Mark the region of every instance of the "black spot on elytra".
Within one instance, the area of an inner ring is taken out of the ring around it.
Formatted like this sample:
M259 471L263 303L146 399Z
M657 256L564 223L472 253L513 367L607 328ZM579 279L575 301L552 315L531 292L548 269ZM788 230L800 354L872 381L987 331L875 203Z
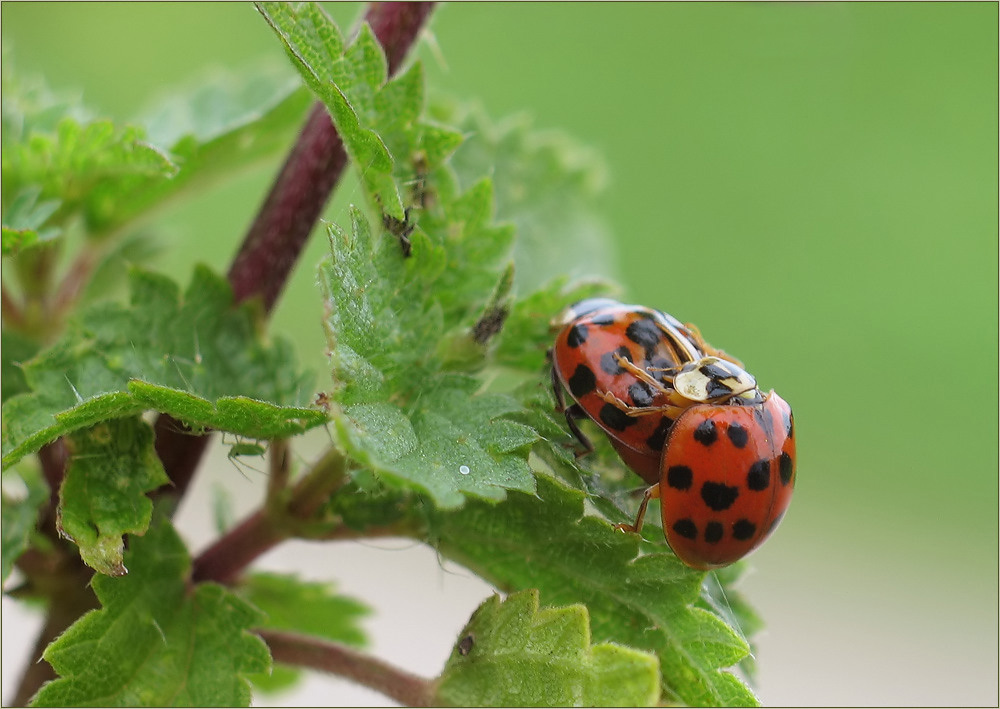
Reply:
M664 416L661 420L653 434L648 438L646 442L650 449L657 451L661 451L664 445L671 426L674 421Z
M618 318L618 317L614 312L596 315L589 320L594 324L600 326L607 326L615 324Z
M631 353L627 347L622 346L611 352L608 352L601 356L600 363L601 368L605 373L615 376L622 374L625 370L620 366L615 356L616 354L621 358L632 362Z
M608 403L603 406L599 412L599 418L609 429L620 432L633 425L637 422L637 419L629 416L624 412L613 404Z
M567 334L567 345L571 348L576 348L586 341L589 334L587 326L583 324L577 324L571 328Z
M722 379L732 377L731 373L716 363L712 363L700 366L698 371L710 379Z
M579 398L594 391L596 387L596 378L592 370L586 365L580 364L569 379L568 384L570 391L575 398Z
M676 366L675 362L668 358L658 355L653 355L651 358L647 352L647 365L650 370L649 374L658 381L668 386L672 386L672 379Z
M738 487L726 485L722 483L710 482L706 482L702 485L701 492L702 500L713 510L718 512L728 509L735 501L739 495L739 491Z
M626 336L632 341L639 345L645 350L650 352L655 350L660 343L661 335L659 328L651 320L643 318L632 322L626 329Z
M794 461L788 453L782 452L779 459L779 473L782 484L787 485L792 481L794 474Z
M770 461L766 459L761 459L752 464L747 475L747 485L751 491L762 491L768 488L770 481Z
M705 446L711 446L717 439L717 429L714 421L707 419L697 426L694 432L693 436L695 440Z
M743 541L750 539L756 531L756 525L746 519L741 519L734 523L732 529L733 537L738 540Z
M641 381L637 381L629 386L628 393L634 406L641 407L649 407L653 402L653 393L650 386L645 382Z
M719 380L714 378L710 380L706 390L709 398L718 398L727 396L733 392L733 388Z
M690 489L693 479L693 474L690 467L679 465L669 467L667 474L667 482L670 487L675 489L684 491Z
M716 543L722 539L724 530L722 524L716 521L712 521L707 524L705 528L704 537L705 541L709 543Z
M672 526L673 531L682 537L693 540L697 538L697 528L692 519L687 518L676 521Z
M728 426L727 431L727 436L736 448L740 449L744 448L747 444L749 436L747 429L739 424L733 423Z

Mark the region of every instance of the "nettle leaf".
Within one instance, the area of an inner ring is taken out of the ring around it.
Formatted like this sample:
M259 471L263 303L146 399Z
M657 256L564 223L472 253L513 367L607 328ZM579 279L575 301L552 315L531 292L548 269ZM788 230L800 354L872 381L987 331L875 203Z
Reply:
M60 342L22 365L25 378L32 391L11 397L3 405L3 465L7 466L55 438L108 419L132 415L150 409L168 413L192 426L216 428L254 439L293 435L325 422L324 412L302 406L311 398L310 376L298 370L290 343L276 338L268 345L261 342L249 307L233 307L229 284L204 267L198 267L185 293L165 277L137 270L131 274L132 295L130 304L102 304L86 309Z
M38 82L26 82L5 74L3 123L4 255L37 240L52 239L72 216L81 215L87 235L101 237L171 196L216 178L228 176L238 169L284 149L311 101L310 93L288 74L258 69L241 76L217 75L182 96L170 97L143 116L148 125L117 125L106 119L95 118L76 102L58 99Z
M12 330L4 329L0 334L0 400L4 401L13 396L30 390L20 365L34 356L39 348L38 343Z
M550 603L561 605L582 603L590 610L593 639L598 642L613 642L653 652L659 657L665 700L696 706L757 705L756 697L736 676L723 670L742 660L749 652L746 642L715 613L698 606L703 573L689 569L668 552L639 554L639 539L615 531L607 521L584 515L584 494L568 488L547 477L539 475L536 495L510 493L503 504L470 501L456 511L429 510L430 535L438 550L509 592L536 587Z
M414 240L411 258L405 258L390 236L374 242L366 219L355 209L353 231L349 234L332 225L330 235L333 257L321 267L321 282L327 299L329 351L336 388L334 399L342 405L332 413L340 441L354 458L393 484L410 483L430 494L438 505L460 505L466 493L499 500L507 489L533 490L533 477L527 463L528 450L538 436L526 426L508 419L522 408L513 398L480 392L481 384L460 370L482 366L485 349L480 346L477 358L453 357L457 341L471 342L475 313L443 303L453 298L443 248L421 234ZM480 290L468 298L486 303L496 275L478 280ZM462 243L457 231L455 244Z
M354 405L333 414L338 437L351 456L386 482L426 491L440 507L453 507L461 504L466 494L494 500L503 499L506 490L532 492L535 481L526 460L530 447L539 437L532 429L505 418L509 413L522 409L515 399L501 395L477 393L478 381L466 377L441 375L437 385L420 394L415 406L406 413L391 403Z
M58 199L40 200L41 188L36 185L25 188L11 200L9 206L5 208L2 220L2 256L10 256L39 241L47 241L59 235L61 231L58 227L42 228L49 218L57 211L61 204Z
M43 686L32 702L37 706L248 706L252 697L247 675L267 671L271 661L265 643L246 631L262 622L261 612L217 584L202 584L189 588L190 559L182 541L167 521L156 522L143 537L132 537L124 559L131 572L123 577L95 576L92 586L102 607L83 616L45 650L44 657L61 677Z
M180 192L190 192L196 187L230 176L240 170L287 149L313 99L310 93L294 75L265 66L240 73L216 72L194 87L167 97L143 115L149 142L169 153L179 169L172 180L146 186L141 194L132 194L129 214L136 213Z
M587 607L580 605L540 610L538 590L527 590L510 596L503 602L495 595L485 601L476 611L462 632L439 680L436 697L443 705L458 706L654 706L660 698L659 665L653 655L609 643L591 645L590 623Z
M2 519L2 543L0 550L0 583L5 582L12 570L14 562L28 546L30 537L35 528L40 506L47 500L49 491L37 468L26 468L20 471L8 471L3 474L2 487L0 491L0 519Z
M548 368L546 352L554 343L557 330L553 323L567 306L584 299L599 296L607 296L615 290L609 282L597 281L581 282L570 286L568 278L559 277L552 280L544 287L514 302L503 328L496 354L497 361L505 365L533 372Z
M123 534L144 534L152 516L152 501L144 494L169 482L154 448L154 436L152 428L138 417L128 417L102 422L88 429L77 431L68 438L69 456L66 474L59 491L60 503L57 518L57 526L61 534L75 542L85 563L99 572L112 576L122 576L128 572L122 561L124 548Z
M262 611L267 618L256 627L294 632L357 647L364 647L367 643L366 635L360 626L361 619L370 613L369 608L357 600L336 594L331 584L303 581L293 576L265 573L247 576L237 589L240 596ZM269 674L257 674L249 677L257 688L270 692L287 689L300 679L301 671L290 666L279 665Z
M142 130L132 126L117 126L109 120L98 119L84 123L67 115L61 119L52 132L33 131L23 136L23 141L4 145L3 172L4 192L15 195L30 190L38 190L42 200L59 202L53 229L71 214L80 213L84 218L88 231L97 231L113 219L123 196L133 194L141 185L173 177L178 168L167 154L147 143Z
M370 609L360 601L336 594L332 584L304 581L293 576L270 573L255 573L244 579L237 590L242 597L264 612L265 618L257 627L294 632L363 648L367 643L366 636L359 624L360 620L370 613Z
M606 221L599 213L599 203L607 182L605 164L597 153L557 131L536 130L527 116L519 115L493 123L479 105L465 105L438 99L428 109L435 119L458 128L466 138L449 161L461 185L471 185L489 173L495 187L496 214L498 219L515 224L518 237L514 251L518 286L524 292L530 292L549 282L556 272L571 278L615 277L617 270L612 236Z
M364 111L373 101L378 89L386 81L387 67L383 52L369 26L363 26L351 46L347 48L333 20L316 3L306 3L296 6L286 3L257 3L258 9L283 43L288 54L308 85L329 110L348 154L354 164L358 166L367 192L376 195L386 212L399 219L404 218L404 210L392 176L393 158L377 133L364 125Z

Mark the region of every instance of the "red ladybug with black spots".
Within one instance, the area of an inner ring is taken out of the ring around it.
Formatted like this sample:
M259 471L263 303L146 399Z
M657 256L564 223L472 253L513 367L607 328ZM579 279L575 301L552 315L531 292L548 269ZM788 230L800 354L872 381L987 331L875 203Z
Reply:
M678 558L695 569L710 569L733 563L761 544L778 524L790 501L795 477L794 427L790 406L773 391L763 394L739 362L707 344L694 326L682 324L668 314L641 306L626 305L607 299L590 299L573 305L559 321L561 328L552 351L554 391L562 408L564 387L575 402L564 410L571 430L588 452L593 448L575 423L576 418L590 417L605 433L626 464L650 484L633 525L618 525L621 530L636 532L641 528L648 500L660 498L665 537Z

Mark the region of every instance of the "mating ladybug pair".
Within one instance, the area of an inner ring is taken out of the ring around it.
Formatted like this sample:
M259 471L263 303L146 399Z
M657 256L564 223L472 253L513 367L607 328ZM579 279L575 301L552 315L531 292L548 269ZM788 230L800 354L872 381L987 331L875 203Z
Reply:
M563 387L576 402L564 409L569 428L584 447L581 455L594 449L575 421L590 417L605 433L625 463L651 485L640 504L635 524L617 526L626 532L640 531L649 499L660 498L664 533L668 543L681 560L695 569L710 569L733 563L761 544L777 525L790 502L795 476L795 444L791 407L773 391L764 394L738 361L707 344L694 326L685 325L664 312L596 297L571 306L557 323L561 328L551 353L554 392L560 408L564 408Z

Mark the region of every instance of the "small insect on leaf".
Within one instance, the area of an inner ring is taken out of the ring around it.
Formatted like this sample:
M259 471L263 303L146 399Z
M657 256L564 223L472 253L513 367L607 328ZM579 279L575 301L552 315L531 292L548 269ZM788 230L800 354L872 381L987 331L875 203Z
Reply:
M404 219L400 220L388 213L383 213L383 226L399 240L402 252L404 257L407 258L411 255L412 245L409 237L416 225L410 221L410 209L408 206L404 212Z

